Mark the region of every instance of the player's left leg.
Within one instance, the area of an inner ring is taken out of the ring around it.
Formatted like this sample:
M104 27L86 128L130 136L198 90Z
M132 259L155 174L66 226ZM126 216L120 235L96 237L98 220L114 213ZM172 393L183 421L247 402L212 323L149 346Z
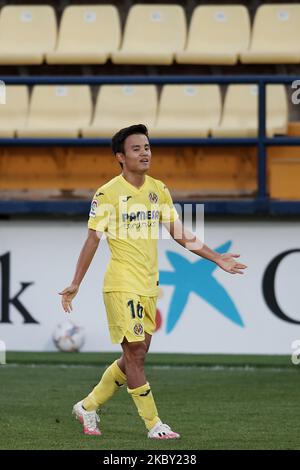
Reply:
M131 395L140 416L143 420L148 431L148 437L154 439L176 439L181 436L170 429L171 428L160 420L152 392L149 384L146 380L144 369L144 361L149 349L153 332L155 331L156 323L156 297L150 297L148 298L141 298L141 301L144 306L144 317L143 321L145 332L145 338L143 342L137 343L132 343L125 341L122 344L127 374L128 393Z
M125 363L125 359L123 353L122 356L107 368L101 378L100 382L96 385L91 393L84 399L83 404L84 408L89 411L96 410L109 400L126 382ZM145 335L146 351L148 351L150 346L152 336L146 333Z
M84 433L91 435L100 435L101 433L98 427L98 423L100 419L96 412L96 410L109 400L126 382L126 376L119 366L117 359L106 369L102 376L100 381L86 398L74 405L73 412L78 420L83 424Z
M117 363L120 368L125 375L126 375L125 365L125 361L124 354L122 354L120 358L117 361ZM145 333L145 338L146 348L146 352L148 352L151 344L152 335L151 335L146 332Z

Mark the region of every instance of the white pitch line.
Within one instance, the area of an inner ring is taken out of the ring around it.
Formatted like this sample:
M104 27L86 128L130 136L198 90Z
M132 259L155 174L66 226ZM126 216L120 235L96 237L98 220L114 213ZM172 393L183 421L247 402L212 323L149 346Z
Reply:
M238 372L269 371L279 372L288 371L293 371L297 369L290 367L270 366L265 367L263 366L251 366L247 365L243 366L225 365L166 365L153 365L149 364L151 365L146 365L146 368L154 369L159 370L190 370L213 371L234 371ZM86 364L88 365L80 364L33 364L8 363L2 366L4 368L16 368L20 367L31 368L42 368L47 367L51 368L68 369L79 369L102 368L106 368L109 364L105 365L101 364L97 365Z

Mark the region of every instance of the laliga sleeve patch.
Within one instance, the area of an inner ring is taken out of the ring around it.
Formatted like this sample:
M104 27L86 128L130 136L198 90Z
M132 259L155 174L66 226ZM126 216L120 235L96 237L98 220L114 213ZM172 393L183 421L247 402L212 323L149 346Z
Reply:
M96 199L92 199L94 200L92 201L90 210L89 217L96 217L96 212L98 205L98 201Z

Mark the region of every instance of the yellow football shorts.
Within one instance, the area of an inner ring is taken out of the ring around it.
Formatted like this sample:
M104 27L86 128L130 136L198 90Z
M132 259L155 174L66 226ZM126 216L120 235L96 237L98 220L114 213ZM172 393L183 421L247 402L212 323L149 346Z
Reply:
M156 308L157 296L151 297L140 296L134 293L120 292L104 292L103 294L111 339L113 343L122 343L125 336L128 342L144 341L145 337L145 332L152 335L156 327Z

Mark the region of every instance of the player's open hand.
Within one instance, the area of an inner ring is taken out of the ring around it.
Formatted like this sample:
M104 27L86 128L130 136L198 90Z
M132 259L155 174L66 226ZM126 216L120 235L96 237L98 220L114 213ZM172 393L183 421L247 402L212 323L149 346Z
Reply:
M74 285L72 285L62 290L64 291L58 293L62 296L62 298L61 300L63 308L66 313L71 313L72 309L73 311L72 305L72 301L73 299L76 295L78 291L78 287Z
M237 258L241 255L238 254L226 253L221 255L217 262L218 266L224 270L225 271L231 274L243 274L243 270L247 268L247 266L236 261L235 258Z

